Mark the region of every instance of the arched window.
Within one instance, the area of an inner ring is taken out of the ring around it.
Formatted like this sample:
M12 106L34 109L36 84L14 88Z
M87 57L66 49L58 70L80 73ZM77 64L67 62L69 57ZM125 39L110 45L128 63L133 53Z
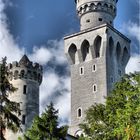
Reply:
M123 66L124 65L128 62L129 56L129 54L127 48L125 47L123 51L122 62Z
M108 6L105 2L104 6L107 11L108 7Z
M97 4L97 8L100 9L101 9L102 6L100 2Z
M88 54L89 56L89 46L90 46L88 41L86 40L84 40L81 46L81 50L83 61L85 61L87 56Z
M92 3L90 5L90 10L94 10L95 9L95 5L96 4Z
M76 55L77 49L75 44L71 44L71 46L69 48L68 52L71 58L73 64L75 64L76 59Z
M94 42L94 45L95 55L96 59L98 57L100 57L100 51L102 39L100 36L97 36Z
M15 70L14 75L14 79L17 79L18 78L18 74L19 74L17 70Z
M114 42L111 36L109 39L109 54L111 57L113 52L114 46Z
M121 48L119 41L117 44L116 51L116 58L119 63L121 51Z
M84 7L84 11L85 13L88 9L88 5L85 5Z
M37 80L37 72L33 72L34 81L35 80Z
M82 13L82 9L84 8L80 7L80 13Z
M111 5L110 4L110 9L113 10L113 6Z
M82 117L82 108L79 108L77 111L77 116L78 118Z
M12 81L13 77L13 72L10 72L9 75L9 80Z
M23 70L21 70L20 74L22 79L23 77L24 79L25 73L25 71Z
M27 74L29 79L32 79L32 73L29 69L27 72Z

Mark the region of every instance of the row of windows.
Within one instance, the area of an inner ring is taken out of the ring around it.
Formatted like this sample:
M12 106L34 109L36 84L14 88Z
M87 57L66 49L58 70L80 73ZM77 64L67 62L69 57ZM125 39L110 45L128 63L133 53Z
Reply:
M84 75L84 67L80 67L79 70L80 75ZM95 65L93 65L92 68L92 72L95 72L97 70L97 66ZM118 70L118 75L121 76L122 74L121 70ZM114 82L114 78L111 76L110 77L110 81L113 82Z
M79 70L80 75L84 75L84 67L80 67ZM92 68L92 72L95 72L97 69L96 65L93 65Z
M98 21L102 22L104 20L102 18L98 18ZM90 19L88 19L87 18L86 23L89 23L90 21ZM112 21L110 21L110 24L112 24Z
M78 50L77 46L73 43L71 44L68 50L69 57L71 58L71 64L77 64L81 62L79 61L86 61L97 58L102 57L103 53L102 55L102 49L101 49L103 45L101 44L103 44L102 37L98 35L94 40L93 44L90 44L88 40L85 39L81 44L81 46ZM110 58L112 59L114 56L118 63L120 63L122 65L126 65L129 59L129 47L128 49L125 45L123 48L119 42L115 43L114 42L113 38L111 37L110 37L108 42L107 53L108 53ZM81 58L82 55L82 60L79 60L79 54ZM78 52L79 49L80 49L81 52ZM89 19L88 22L90 22ZM121 54L123 55L120 55Z

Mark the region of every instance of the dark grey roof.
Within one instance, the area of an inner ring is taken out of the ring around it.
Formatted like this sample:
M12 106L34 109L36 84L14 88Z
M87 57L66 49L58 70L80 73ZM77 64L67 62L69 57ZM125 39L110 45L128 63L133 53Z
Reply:
M19 64L21 65L25 65L30 63L30 61L26 55L25 55L20 59Z

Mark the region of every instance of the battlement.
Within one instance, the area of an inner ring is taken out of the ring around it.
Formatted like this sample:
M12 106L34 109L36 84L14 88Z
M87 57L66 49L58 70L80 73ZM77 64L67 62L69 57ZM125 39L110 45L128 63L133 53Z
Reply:
M40 85L42 81L42 76L43 70L42 66L37 63L32 63L28 58L26 55L24 55L19 62L15 61L11 63L8 64L9 76L9 80L13 81L12 80L22 79L26 79L33 80L39 83Z
M87 13L88 12L105 12L113 16L114 18L116 15L116 6L110 3L105 2L103 1L104 2L98 1L91 1L87 3L84 3L77 8L78 14L80 18L82 15Z

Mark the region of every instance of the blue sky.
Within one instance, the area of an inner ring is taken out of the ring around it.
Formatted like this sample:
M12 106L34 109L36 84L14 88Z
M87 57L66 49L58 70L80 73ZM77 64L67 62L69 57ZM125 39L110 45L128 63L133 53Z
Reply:
M79 31L79 22L76 13L74 0L0 0L0 57L8 56L8 62L19 60L25 52L33 62L38 62L44 66L43 82L40 89L40 108L41 112L52 99L60 111L61 122L67 122L70 111L70 78L69 67L67 61L65 57L63 47L64 49L63 38L64 36ZM118 13L115 22L115 28L116 28L127 36L132 40L131 47L131 52L132 56L127 67L127 72L132 72L136 70L140 70L139 59L140 61L139 50L140 36L139 13L139 4L140 0L119 0L117 5L118 9Z

